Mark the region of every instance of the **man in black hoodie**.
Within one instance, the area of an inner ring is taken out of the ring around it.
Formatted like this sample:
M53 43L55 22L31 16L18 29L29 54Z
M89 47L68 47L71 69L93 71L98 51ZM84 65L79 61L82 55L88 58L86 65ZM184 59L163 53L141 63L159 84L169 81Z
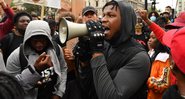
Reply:
M111 1L106 3L103 9L103 13L102 24L105 29L104 30L100 29L101 25L95 22L91 21L86 23L90 36L90 44L89 44L91 51L92 57L90 61L91 69L92 67L93 79L97 95L99 99L146 99L145 88L145 84L149 75L150 71L150 60L148 55L146 51L142 48L140 44L131 37L135 32L136 15L133 9L130 5L125 2L121 1ZM106 38L104 39L101 38Z

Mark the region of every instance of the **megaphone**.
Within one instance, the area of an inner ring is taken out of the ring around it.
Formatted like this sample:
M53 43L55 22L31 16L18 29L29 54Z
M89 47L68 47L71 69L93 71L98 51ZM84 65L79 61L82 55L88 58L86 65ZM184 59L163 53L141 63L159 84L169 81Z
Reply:
M77 37L88 35L88 31L86 25L87 24L81 24L75 23L68 21L64 18L62 18L59 25L59 38L61 43L65 43L66 41L71 39Z

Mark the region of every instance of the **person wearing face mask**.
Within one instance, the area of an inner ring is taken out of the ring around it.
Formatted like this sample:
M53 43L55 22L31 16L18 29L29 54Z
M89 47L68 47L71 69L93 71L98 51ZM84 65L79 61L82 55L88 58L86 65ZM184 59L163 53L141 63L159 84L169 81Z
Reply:
M151 21L155 22L156 20L156 16L151 16L150 19Z
M171 66L170 67L172 72L176 79L176 81L173 85L168 88L166 92L164 92L162 99L185 99L185 65L184 67L185 61L184 62L185 57L185 47L183 46L185 42L185 31L184 33L185 28L183 24L184 20L182 16L184 14L182 13L175 19L174 24L170 24L171 26L169 27L174 29L169 30L166 32L157 25L149 20L148 18L147 20L147 11L145 10L141 10L140 13L140 15L142 18L149 26L153 31L160 42L165 45L169 47L170 48L170 52L171 56L170 63ZM182 28L179 28L180 27Z
M155 11L151 12L150 12L148 16L151 21L156 22L156 21L159 16L159 14Z

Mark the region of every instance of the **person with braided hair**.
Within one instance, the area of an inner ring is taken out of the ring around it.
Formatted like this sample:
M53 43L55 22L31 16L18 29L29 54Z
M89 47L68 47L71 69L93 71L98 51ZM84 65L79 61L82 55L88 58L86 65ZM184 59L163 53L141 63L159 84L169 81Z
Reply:
M1 71L0 74L0 99L24 99L24 92L21 86L17 80L16 78L5 72Z

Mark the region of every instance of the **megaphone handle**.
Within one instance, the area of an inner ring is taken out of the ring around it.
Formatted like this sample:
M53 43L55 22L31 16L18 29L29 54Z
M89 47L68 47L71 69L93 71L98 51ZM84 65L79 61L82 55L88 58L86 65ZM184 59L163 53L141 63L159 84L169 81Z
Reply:
M76 73L75 72L77 79L80 78L79 73L79 69L78 71L80 64L79 57L79 53L78 50L75 54L75 67L76 71L75 69Z

